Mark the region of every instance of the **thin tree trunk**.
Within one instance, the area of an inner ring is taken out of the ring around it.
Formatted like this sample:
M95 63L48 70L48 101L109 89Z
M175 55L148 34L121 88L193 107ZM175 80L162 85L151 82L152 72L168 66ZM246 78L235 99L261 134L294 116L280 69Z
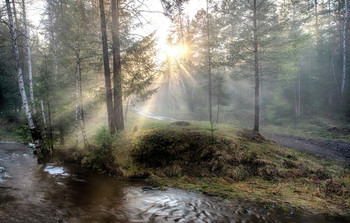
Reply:
M344 18L343 35L343 69L342 84L341 91L342 99L344 96L344 92L346 79L347 65L347 26L349 14L348 4L348 0L345 0L345 13Z
M299 70L298 77L298 110L297 114L299 118L301 114L301 75Z
M207 48L208 54L208 94L209 106L208 104L209 112L209 121L212 122L212 92L211 67L211 57L210 38L210 30L209 11L209 4L208 0L206 0L206 4L207 8L206 7L207 25L207 44L208 50Z
M46 127L47 129L47 125L46 118L44 108L43 100L40 100L41 106L42 116L45 129Z
M254 51L254 57L255 77L255 109L254 126L254 130L255 132L259 132L259 86L260 83L259 78L259 55L258 48L259 42L258 44L257 23L257 4L256 0L254 0L253 7L254 7L253 22L253 27Z
M76 146L78 146L78 135L79 127L81 128L84 146L85 149L88 144L87 137L85 129L84 116L82 104L82 95L81 72L80 61L80 57L78 52L76 52L76 86L75 99L76 119L75 129L76 133Z
M14 15L13 14L14 18L14 23L15 21L14 25L16 28L17 30L18 26L17 28L18 22L17 15L15 3L15 0L12 0L13 13Z
M99 0L100 14L101 25L102 41L103 58L104 68L105 85L106 93L106 99L107 111L108 123L109 129L112 134L115 132L115 124L113 121L113 96L111 87L110 68L109 63L108 48L107 39L106 22L105 17L104 2L103 0Z
M52 0L47 0L48 8L48 13L50 28L50 33L52 45L53 59L54 65L53 63L54 73L54 77L56 84L58 81L58 66L57 51L56 42L54 34L53 21L52 10L51 5L52 7Z
M79 103L78 99L79 95L79 73L78 75L79 70L78 65L78 61L76 61L76 67L75 88L75 135L76 141L75 146L78 147L79 139L79 120L80 122L79 113L80 113L79 108Z
M63 146L65 145L64 134L64 127L60 125L58 128L59 132L60 145Z
M48 125L49 123L48 130L49 138L50 142L49 142L51 154L54 148L53 147L53 132L52 125L51 110L49 100L47 101L48 119Z
M293 88L294 92L293 90L294 95L293 93L294 97L294 106L295 118L298 118L298 109L297 94L296 85L296 81L294 81Z
M9 20L10 25L11 39L12 40L13 50L15 58L17 75L20 93L22 98L23 107L24 107L27 120L31 133L32 139L36 142L41 139L40 134L36 127L35 127L29 107L26 93L24 83L22 70L20 62L18 46L17 41L17 34L13 19L11 8L9 0L6 0L6 3Z
M33 84L32 71L31 55L30 42L28 28L26 17L25 2L25 0L22 0L23 14L23 20L25 31L26 46L27 54L28 72L29 79L30 97L32 108L33 113L34 115L36 114L36 110L34 98Z
M333 57L333 45L334 45L331 39L331 34L330 30L328 34L329 50L329 72L331 76L331 79L333 79L335 85L336 91L335 89L336 95L335 93L335 98L337 98L339 97L339 93L340 91L338 82L335 74ZM331 15L332 11L331 6L331 0L328 0L328 26L331 27ZM330 95L332 95L332 92L330 92Z
M115 123L117 131L123 131L124 129L123 111L122 100L122 87L121 66L120 47L120 43L119 10L119 0L111 0L112 14L112 29L113 51L113 66L114 98L114 114L116 118L116 122Z
M84 144L84 148L86 148L88 144L86 132L85 123L85 118L84 114L83 103L82 99L83 99L82 91L82 87L81 70L81 62L79 54L77 54L77 60L78 64L77 69L78 67L79 91L79 115L81 128L83 139Z
M319 27L318 14L318 0L314 0L315 8L315 16L316 22L315 20L316 31L317 36L318 34ZM318 39L318 36L317 37Z
M218 88L218 99L217 97L218 101L217 112L216 122L219 123L219 116L220 102L220 90L221 86L219 83Z
M331 71L335 85L336 85L336 91L339 98L339 86L338 81L336 77L334 65L334 58L333 49L331 52Z
M126 102L125 114L124 119L126 121L127 121L128 109L129 111L130 98L128 98Z

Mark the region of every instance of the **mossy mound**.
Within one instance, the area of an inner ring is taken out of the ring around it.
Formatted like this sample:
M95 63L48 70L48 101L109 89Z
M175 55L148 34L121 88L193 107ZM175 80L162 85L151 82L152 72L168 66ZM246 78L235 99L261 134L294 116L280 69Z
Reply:
M132 151L132 156L135 162L146 168L152 168L157 170L168 176L175 176L179 174L187 174L191 176L213 176L221 173L225 163L231 163L235 162L234 157L230 156L219 164L220 151L225 151L229 150L230 143L224 140L220 140L216 137L212 138L209 134L196 131L191 131L188 129L179 130L169 129L162 129L160 130L156 130L139 138Z
M131 156L136 165L157 175L171 177L185 175L193 177L218 177L223 176L228 177L234 180L243 180L253 177L260 177L266 180L275 180L293 178L299 178L312 176L316 180L326 180L331 178L330 173L301 160L296 155L284 150L273 142L266 139L259 134L249 130L241 130L235 133L236 137L230 137L226 134L217 133L213 138L209 132L189 127L173 127L171 128L162 128L153 130L139 136L133 145Z

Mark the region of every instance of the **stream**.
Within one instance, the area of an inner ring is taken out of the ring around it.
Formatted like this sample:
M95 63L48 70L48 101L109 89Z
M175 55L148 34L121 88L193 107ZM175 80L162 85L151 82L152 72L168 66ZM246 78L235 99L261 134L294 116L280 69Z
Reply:
M147 187L147 183L141 180L118 180L105 174L99 174L93 171L71 164L60 164L54 163L38 164L30 149L23 145L15 143L2 143L0 145L0 222L43 222L47 223L54 222L172 222L279 222L346 222L350 218L333 218L322 216L314 216L269 210L250 203L235 201L230 201L204 195L197 193L169 188L164 191Z

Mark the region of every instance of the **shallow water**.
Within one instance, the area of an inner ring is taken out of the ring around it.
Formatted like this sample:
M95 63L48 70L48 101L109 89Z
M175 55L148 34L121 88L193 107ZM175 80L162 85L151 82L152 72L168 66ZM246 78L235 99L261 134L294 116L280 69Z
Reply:
M73 165L61 164L38 164L28 148L20 144L0 143L0 222L315 222L319 223L326 222L345 222L350 220L343 218L336 219L321 216L297 215L283 212L273 211L248 203L235 201L229 201L211 197L196 193L173 189L162 191L155 189L148 189L145 181L122 181L106 175L96 173Z

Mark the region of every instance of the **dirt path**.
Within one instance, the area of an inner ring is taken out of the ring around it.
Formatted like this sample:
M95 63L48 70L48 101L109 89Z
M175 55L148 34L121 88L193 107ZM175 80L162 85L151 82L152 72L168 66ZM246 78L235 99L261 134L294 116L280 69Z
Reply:
M332 141L330 140L319 140L311 139L300 137L289 135L278 134L268 133L264 133L263 135L269 138L286 147L310 154L321 158L330 160L335 159L341 160L345 161L350 166L350 143Z

